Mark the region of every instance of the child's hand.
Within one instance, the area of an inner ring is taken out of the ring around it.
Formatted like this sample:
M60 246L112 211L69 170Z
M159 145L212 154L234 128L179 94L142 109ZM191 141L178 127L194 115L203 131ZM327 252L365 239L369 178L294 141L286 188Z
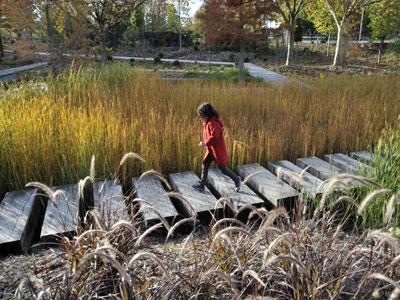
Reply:
M199 142L199 147L204 147L205 145L206 144L202 141Z

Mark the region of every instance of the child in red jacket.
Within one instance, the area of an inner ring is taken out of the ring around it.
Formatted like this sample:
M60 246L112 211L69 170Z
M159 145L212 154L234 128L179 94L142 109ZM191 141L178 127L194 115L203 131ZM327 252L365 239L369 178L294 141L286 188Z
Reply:
M208 171L213 160L220 170L234 181L236 188L236 192L240 191L241 181L240 177L234 174L227 166L228 159L226 147L223 134L223 124L219 117L218 113L210 103L203 103L198 107L197 112L198 116L202 119L204 127L203 132L203 141L198 145L206 148L206 152L202 164L202 170L200 182L192 186L195 188L202 191L207 183Z

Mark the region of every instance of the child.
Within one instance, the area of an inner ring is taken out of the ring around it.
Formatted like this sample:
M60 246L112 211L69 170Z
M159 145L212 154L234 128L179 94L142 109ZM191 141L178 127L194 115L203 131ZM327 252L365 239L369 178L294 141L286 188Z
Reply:
M202 170L200 182L192 186L200 191L204 190L204 186L207 184L208 172L210 166L213 160L220 170L234 181L236 188L236 192L239 192L241 185L241 181L240 177L234 174L227 166L228 159L226 147L223 134L223 124L219 117L218 113L210 103L203 103L198 107L197 112L198 116L202 119L204 127L203 132L203 140L198 145L206 148L206 152L202 164Z

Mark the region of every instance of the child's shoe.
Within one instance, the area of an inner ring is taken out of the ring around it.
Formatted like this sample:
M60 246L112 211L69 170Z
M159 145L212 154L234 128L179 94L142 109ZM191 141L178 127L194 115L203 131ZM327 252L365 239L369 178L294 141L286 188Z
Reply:
M192 185L193 188L202 192L203 190L204 192L205 186L201 181L200 181L197 183Z

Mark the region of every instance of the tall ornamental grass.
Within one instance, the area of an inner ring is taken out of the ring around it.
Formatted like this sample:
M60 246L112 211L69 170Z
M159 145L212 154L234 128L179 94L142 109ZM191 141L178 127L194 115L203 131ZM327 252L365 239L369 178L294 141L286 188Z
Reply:
M117 167L119 159L124 153L132 151L139 153L146 159L146 164L131 166L132 175L138 175L144 170L155 169L165 173L193 169L198 171L203 150L197 146L201 136L201 124L195 114L197 106L204 101L211 101L220 112L225 122L225 132L231 167L241 163L256 162L263 164L275 159L293 159L303 156L363 149L373 145L378 139L384 127L395 122L400 112L400 79L398 75L365 77L342 75L334 75L314 81L309 88L297 85L273 86L260 83L235 84L224 82L202 81L169 81L161 79L156 73L141 73L128 65L111 64L102 68L88 67L48 80L48 91L41 90L28 83L18 89L13 88L2 91L4 100L0 101L0 193L22 188L26 182L39 181L52 185L75 182L87 174L91 155L96 155L99 178L107 177Z

